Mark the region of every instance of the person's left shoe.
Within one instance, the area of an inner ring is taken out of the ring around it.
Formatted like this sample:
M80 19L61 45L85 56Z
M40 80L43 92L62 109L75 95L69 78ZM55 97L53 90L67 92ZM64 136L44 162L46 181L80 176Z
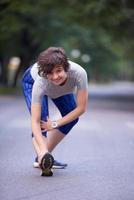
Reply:
M55 169L63 169L67 167L68 165L69 164L58 162L60 161L54 160L54 162L52 168ZM34 168L39 168L40 166L39 165L38 158L36 157L34 162L33 165Z
M33 165L34 168L39 168L40 166L39 167L38 157L36 157L34 162Z
M67 164L66 163L62 163L56 160L55 159L52 167L54 169L63 169L67 167Z

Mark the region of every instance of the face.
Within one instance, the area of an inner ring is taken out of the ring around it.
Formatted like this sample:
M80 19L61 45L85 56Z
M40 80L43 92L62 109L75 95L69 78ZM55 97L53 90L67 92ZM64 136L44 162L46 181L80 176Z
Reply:
M52 69L51 73L47 74L47 76L46 76L48 80L50 80L53 84L58 85L62 85L67 79L67 72L65 72L64 68L60 65L56 66L55 66L53 70Z

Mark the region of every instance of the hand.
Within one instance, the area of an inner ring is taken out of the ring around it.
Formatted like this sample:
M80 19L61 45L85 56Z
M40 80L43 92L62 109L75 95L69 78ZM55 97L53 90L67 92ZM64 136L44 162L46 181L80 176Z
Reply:
M43 129L43 131L49 131L53 129L51 125L52 124L52 120L51 122L50 118L47 117L47 121L42 121L41 119L40 124L41 129Z
M44 152L46 151L43 151L39 153L38 156L38 161L40 165L42 159L46 152L47 153L49 151Z

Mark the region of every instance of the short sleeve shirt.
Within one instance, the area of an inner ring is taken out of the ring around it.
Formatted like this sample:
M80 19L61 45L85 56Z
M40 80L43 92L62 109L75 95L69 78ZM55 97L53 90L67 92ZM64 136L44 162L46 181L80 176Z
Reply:
M78 90L86 90L88 89L88 85L87 74L85 70L79 65L78 64L71 61L69 61L69 69L67 73L68 77L67 80L64 85L56 85L46 78L38 76L38 67L37 63L34 64L31 70L31 74L34 80L34 82L32 92L32 103L41 103L42 99L43 96L46 95L52 99L54 99L64 95L72 93Z

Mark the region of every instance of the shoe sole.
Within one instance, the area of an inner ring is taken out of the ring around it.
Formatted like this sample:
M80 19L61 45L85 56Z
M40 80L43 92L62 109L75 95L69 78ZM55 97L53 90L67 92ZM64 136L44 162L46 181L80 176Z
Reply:
M47 171L42 170L40 174L40 176L47 176L48 177L53 176L53 171L50 169Z
M42 171L41 174L41 176L52 176L53 174L52 170L51 172L52 165L53 167L54 160L53 156L49 153L46 153L43 157L41 161L40 167Z
M64 169L68 167L66 166L60 166L54 165L53 164L52 169ZM38 162L34 162L33 165L34 168L40 168L40 166Z
M65 169L67 167L65 166L56 166L54 165L53 164L52 169Z
M34 162L33 165L34 168L40 168L39 163L38 162Z
M53 169L64 169L68 167L66 166L64 166L60 167L62 166L57 166L53 165L52 168ZM40 168L39 163L33 163L33 167L36 168Z

